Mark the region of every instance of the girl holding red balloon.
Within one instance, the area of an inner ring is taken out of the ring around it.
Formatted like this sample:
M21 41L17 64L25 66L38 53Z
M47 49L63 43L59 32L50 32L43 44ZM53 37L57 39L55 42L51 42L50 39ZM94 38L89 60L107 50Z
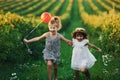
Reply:
M65 38L60 34L57 32L57 31L61 29L61 21L59 17L57 16L53 16L48 23L48 25L49 31L44 33L44 34L38 37L33 38L29 40L25 39L24 40L25 43L29 43L33 42L38 41L45 38L46 39L46 43L45 47L43 51L44 54L43 55L45 62L46 60L47 65L48 79L51 80L52 80L52 66L54 69L54 80L57 80L57 77L58 65L57 65L59 61L60 57L60 40L62 40L67 43L69 44L71 41Z

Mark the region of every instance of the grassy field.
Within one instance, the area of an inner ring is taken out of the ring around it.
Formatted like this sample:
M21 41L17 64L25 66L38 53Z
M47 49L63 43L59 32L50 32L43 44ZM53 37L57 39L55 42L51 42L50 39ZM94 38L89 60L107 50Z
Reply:
M89 70L91 74L92 80L120 80L120 68L119 63L120 61L119 56L120 58L119 52L120 52L119 48L120 44L119 45L120 39L119 34L115 33L116 34L113 34L118 36L117 37L113 36L115 39L109 39L110 30L116 28L119 33L119 28L120 27L116 27L112 28L106 27L109 29L105 31L107 32L102 31L103 27L103 25L95 26L90 24L92 23L89 22L95 22L94 19L87 21L88 16L97 16L96 21L98 17L99 19L99 15L104 14L109 15L110 11L114 8L115 12L119 15L117 17L113 16L113 20L116 17L118 22L111 25L119 24L120 19L119 10L120 12L119 0L114 0L116 1L109 0L112 2L101 0L89 0L99 9L95 9L91 3L86 0L40 0L42 1L36 0L9 0L5 0L7 1L0 0L0 10L4 10L4 14L8 12L9 11L17 14L24 17L25 18L29 18L27 17L33 18L33 17L38 19L41 13L45 12L45 11L49 12L53 15L57 15L61 17L62 23L62 29L58 32L60 33L67 38L71 40L72 40L71 33L76 27L81 27L85 28L89 36L89 38L90 42L101 48L103 51L103 55L98 52L90 48L90 50L93 54L96 57L97 61L94 66L90 69ZM35 47L33 55L29 56L31 57L27 62L14 64L14 63L5 62L2 64L0 64L0 80L47 80L47 70L46 65L43 59L42 54L42 52L40 52L36 51L39 50L39 46L38 48ZM58 76L58 80L74 80L74 72L71 68L71 65L72 47L68 46L65 42L61 41L61 59L59 65ZM40 51L44 48L44 44L42 46L40 42L38 43L29 44L33 47L39 44L41 45ZM85 77L81 72L80 76L80 80L85 80ZM2 47L2 38L0 38L1 39L0 47L1 45L0 51L3 52ZM44 31L37 30L34 34L40 32L40 34L44 32ZM41 54L42 55L39 55L38 59L33 59L37 56L35 52L37 52L37 54ZM98 39L102 36L102 40ZM1 22L0 24L1 29L2 27ZM117 4L113 6L112 5L112 4ZM23 54L30 55L25 53ZM0 16L0 20L2 20L1 18ZM34 36L32 35L32 37L36 37ZM22 46L26 47L22 44ZM0 59L2 55L0 55ZM47 31L48 29L44 30ZM100 23L100 22L101 21L97 22ZM28 28L31 29L33 28Z

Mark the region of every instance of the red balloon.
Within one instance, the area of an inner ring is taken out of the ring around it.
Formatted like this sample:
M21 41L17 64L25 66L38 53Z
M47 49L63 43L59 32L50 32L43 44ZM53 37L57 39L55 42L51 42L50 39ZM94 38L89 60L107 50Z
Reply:
M41 16L42 22L47 23L51 20L51 14L47 12L45 12L41 14Z

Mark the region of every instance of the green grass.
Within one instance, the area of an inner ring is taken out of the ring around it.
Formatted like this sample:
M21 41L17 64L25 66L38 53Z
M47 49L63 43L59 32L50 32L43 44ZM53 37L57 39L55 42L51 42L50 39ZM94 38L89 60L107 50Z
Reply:
M19 79L20 80L47 80L47 71L46 64L41 56L39 60L34 60L34 56L31 56L33 59L30 59L32 60L25 63L21 64L19 64L19 63L15 65L6 63L1 65L0 66L0 76L1 80L9 80L17 76L17 78L13 80L15 80ZM72 39L71 34L72 31L77 27L81 27L85 28L87 32L90 37L90 42L100 47L104 50L105 50L104 45L100 45L102 44L98 41L99 36L101 33L101 31L93 28L89 26L83 22L80 16L78 5L78 1L77 0L73 0L72 9L73 10L69 12L70 14L69 18L65 19L67 20L62 21L63 27L63 28L60 32L63 36L70 40ZM119 64L120 60L118 57L119 56L113 56L113 57L112 61L108 63L108 66L104 66L102 60L102 55L100 54L96 51L92 49L90 49L95 57L96 57L97 61L94 66L90 69L89 70L91 74L92 78L92 80L119 80L120 78L120 73L119 73L120 68ZM68 46L65 42L61 41L61 60L58 67L58 80L74 80L74 71L72 70L70 65L71 65L72 47ZM43 7L49 3L51 1L49 0L49 1L43 4L38 6L33 10L29 12L29 10L24 12L20 14L22 14L25 15L29 13L33 12L33 14L37 15L43 12L41 11L39 11L39 9L37 13L37 8L42 7ZM65 0L65 1L56 14L60 15L64 13L65 13L66 8L68 4L67 5L68 1L69 0ZM84 2L83 2L86 12L88 12L90 14L95 14L95 12L93 12L89 6L89 4L84 0ZM105 11L105 9L100 6L97 2L93 0L94 4L102 11ZM50 7L44 11L51 11L53 6L54 7L57 6L58 3L53 4L55 5L50 5ZM34 1L33 3L29 5L24 8L21 8L21 10L25 10L27 8L28 8L33 5ZM85 76L81 73L80 74L81 80L85 80ZM109 71L107 73L103 73L104 69L105 70ZM39 43L38 43L31 45L34 46ZM16 73L15 75L11 75L14 73ZM18 11L16 10L19 14L19 9ZM42 54L42 52L38 52L41 54ZM104 53L108 53L110 52L106 52ZM118 69L118 73L117 71ZM43 45L42 46L43 48Z
M89 14L96 14L96 12L92 9L87 1L88 0L83 0L83 4L85 11Z
M14 1L9 2L9 3L5 1L1 1L3 2L0 2L0 6L1 4L0 8L3 8L4 10L4 8L17 3L15 2L17 1L12 2ZM4 4L4 5L3 6L3 4Z
M64 5L63 3L62 5L56 13L57 16L58 14L58 16L65 12L66 9L68 5L68 2L70 1L66 0L64 1Z
M106 11L106 9L100 5L100 4L95 1L97 0L92 0L92 1L95 5L96 6L97 6L99 10L103 12L104 11Z
M30 13L32 14L34 12L39 9L39 7L41 7L43 5L41 4L42 2L39 1L35 2L35 1L32 2L31 3L29 3L27 5L24 5L24 7L21 9L16 11L13 11L19 13L20 15L25 15ZM29 10L29 8L32 8L35 7L33 10ZM36 4L35 6L34 4ZM23 10L22 12L21 10ZM45 4L45 3L44 4ZM40 5L39 4L40 4ZM20 6L19 6L20 7ZM21 12L20 12L21 11Z

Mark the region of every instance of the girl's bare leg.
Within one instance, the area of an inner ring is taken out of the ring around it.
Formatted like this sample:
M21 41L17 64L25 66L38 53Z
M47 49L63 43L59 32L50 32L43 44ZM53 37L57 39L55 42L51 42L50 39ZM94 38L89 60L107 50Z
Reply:
M75 70L75 80L79 80L79 71Z
M91 79L90 74L88 70L86 70L85 74L88 80L90 80Z
M47 66L48 78L50 80L52 80L52 65L53 65L51 60L48 60L47 62Z
M57 78L58 67L57 64L54 64L54 80L58 79Z
M87 78L89 80L91 79L90 74L88 70L89 69L84 68L80 70L82 71L80 72L83 72Z

